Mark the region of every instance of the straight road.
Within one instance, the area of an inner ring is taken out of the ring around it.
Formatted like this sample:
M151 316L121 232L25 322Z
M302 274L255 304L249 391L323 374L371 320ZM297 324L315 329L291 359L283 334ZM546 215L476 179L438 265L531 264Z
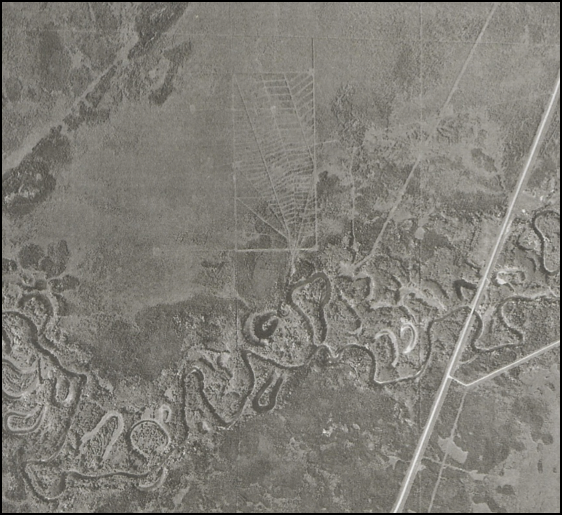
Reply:
M510 229L513 215L515 209L521 193L524 189L544 135L550 125L560 94L560 71L559 71L555 87L535 137L527 160L518 182L503 223L500 233L490 257L471 307L471 311L467 319L455 348L453 355L450 361L442 383L439 389L425 428L419 443L392 513L401 513L409 495L411 488L419 470L420 463L423 458L449 389L455 380L453 376L466 345L467 339L473 322L473 318L483 299L491 275Z

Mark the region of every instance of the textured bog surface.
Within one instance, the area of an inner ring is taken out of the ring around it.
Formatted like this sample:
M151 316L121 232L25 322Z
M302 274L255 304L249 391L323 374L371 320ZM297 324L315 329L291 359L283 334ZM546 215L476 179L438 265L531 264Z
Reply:
M2 513L211 512L227 513L560 512L560 208L560 3L290 2L2 2Z

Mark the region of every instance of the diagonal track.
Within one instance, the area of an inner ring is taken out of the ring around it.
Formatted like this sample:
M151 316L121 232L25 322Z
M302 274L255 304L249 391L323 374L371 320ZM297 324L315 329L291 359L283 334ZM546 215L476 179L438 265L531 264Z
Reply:
M533 164L537 155L543 137L550 124L560 93L560 71L552 95L534 139L527 161L518 181L516 188L509 206L499 235L472 303L470 313L463 328L441 385L439 389L425 428L419 442L394 508L393 513L401 513L414 481L417 475L422 458L425 452L445 399L449 389L455 380L453 376L466 345L475 313L480 305L489 282L490 277L500 253L512 222L512 216L522 191L526 183Z
M239 203L243 206L263 223L267 225L269 227L279 235L285 240L287 240L287 236L280 231L280 230L276 228L256 211L253 209L241 199L237 199Z
M279 215L275 211L271 205L270 200L266 198L263 194L256 186L253 181L249 178L244 170L239 169L235 172L239 174L242 179L244 179L244 184L249 186L256 194L257 198L263 199L267 205L268 210L281 225L281 226L285 226ZM286 235L283 236L286 238Z
M424 143L425 150L427 149L435 136L441 122L468 69L477 50L496 12L502 3L497 1L492 8L488 17L465 62L438 116L429 131L429 134ZM425 151L422 149L403 186L399 192L398 197L388 215L378 236L373 245L371 252L362 260L354 265L356 271L357 271L375 257L378 248L397 211L411 184L425 156Z
M454 381L465 388L473 388L502 375L508 371L520 366L556 348L560 347L560 340L558 340L508 365L477 380L470 383L465 383L455 378Z

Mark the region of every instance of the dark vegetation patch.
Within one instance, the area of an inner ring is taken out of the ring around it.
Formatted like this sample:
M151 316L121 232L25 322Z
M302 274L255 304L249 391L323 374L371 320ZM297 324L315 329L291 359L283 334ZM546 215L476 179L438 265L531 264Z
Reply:
M14 217L24 216L32 212L37 206L46 201L54 191L56 186L55 176L61 167L67 165L71 160L71 151L69 139L60 133L60 129L53 129L50 134L41 140L32 151L18 166L7 172L2 181L2 212Z
M139 37L139 41L131 51L128 57L132 58L144 54L150 50L159 38L177 22L184 13L188 6L189 2L143 2L136 20L136 29Z
M102 328L98 342L94 349L94 358L93 363L101 375L113 380L121 379L125 376L138 376L148 381L156 380L164 369L178 367L183 357L183 347L190 344L194 339L204 347L219 351L224 347L225 329L220 323L225 320L234 320L231 302L214 298L201 296L188 301L172 305L161 305L143 310L135 317L135 324L121 320L108 321L106 327Z

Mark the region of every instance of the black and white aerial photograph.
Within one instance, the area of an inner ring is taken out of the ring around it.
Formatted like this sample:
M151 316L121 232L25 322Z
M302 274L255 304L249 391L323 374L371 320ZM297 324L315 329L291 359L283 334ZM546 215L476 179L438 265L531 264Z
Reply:
M560 2L2 2L2 513L560 513Z

